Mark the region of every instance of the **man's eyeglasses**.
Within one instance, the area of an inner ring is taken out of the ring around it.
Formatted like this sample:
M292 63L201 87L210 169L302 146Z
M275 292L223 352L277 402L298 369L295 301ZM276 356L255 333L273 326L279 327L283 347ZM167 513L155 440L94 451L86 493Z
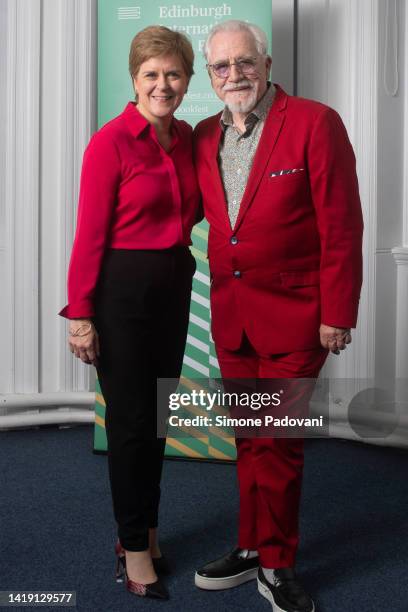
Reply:
M246 75L252 75L257 72L256 67L256 58L246 58L230 63L225 61L206 65L207 69L211 69L216 76L220 78L226 78L230 76L231 66L235 65L237 69L241 74Z

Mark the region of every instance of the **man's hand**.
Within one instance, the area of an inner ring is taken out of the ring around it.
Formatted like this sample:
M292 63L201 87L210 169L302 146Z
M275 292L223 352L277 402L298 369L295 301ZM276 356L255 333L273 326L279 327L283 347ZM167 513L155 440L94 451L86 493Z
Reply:
M89 364L97 365L97 359L99 356L99 339L95 327L90 319L76 319L69 322L69 337L68 342L70 350L77 357L81 359L84 363Z
M340 351L345 349L347 344L351 343L351 332L350 328L344 328L334 327L323 324L321 324L320 329L320 337L321 343L324 348L329 350L333 353L338 355Z

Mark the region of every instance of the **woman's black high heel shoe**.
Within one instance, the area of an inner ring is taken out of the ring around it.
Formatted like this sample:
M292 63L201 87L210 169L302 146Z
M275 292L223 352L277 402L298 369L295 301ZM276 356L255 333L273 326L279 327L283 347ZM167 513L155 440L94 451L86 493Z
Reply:
M118 540L115 545L116 563L115 575L116 581L120 583L124 581L125 577L126 567L125 551Z
M115 545L115 551L117 559L116 566L116 582L123 582L125 573L126 566L125 551L118 540ZM153 567L156 573L162 575L167 575L171 574L171 569L167 560L166 557L163 556L159 558L152 558Z
M125 581L126 587L129 592L142 597L147 597L155 599L168 600L169 596L167 589L161 581L160 578L155 582L150 584L146 584L138 583L129 579L125 569Z
M129 592L142 597L148 597L156 599L167 600L169 599L169 594L166 588L159 578L158 580L153 583L148 584L138 583L129 579L126 570L126 562L125 551L118 540L115 545L116 561L116 581L121 582L125 581L126 587ZM156 573L157 571L153 563Z

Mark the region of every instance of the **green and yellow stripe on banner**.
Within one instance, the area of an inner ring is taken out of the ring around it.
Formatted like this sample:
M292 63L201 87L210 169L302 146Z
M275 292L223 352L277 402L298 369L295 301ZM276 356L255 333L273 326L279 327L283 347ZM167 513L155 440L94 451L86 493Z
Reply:
M194 459L231 460L236 459L235 442L231 433L219 427L193 428L185 429L179 428L180 435L167 437L166 446L166 456L181 457L188 457ZM95 411L94 447L97 452L107 452L107 443L105 427L105 402L97 380ZM185 390L196 388L198 390L197 378L194 382L182 376L181 383ZM202 414L202 409L191 407L186 410L186 414L192 417ZM214 414L227 414L226 408L214 406Z

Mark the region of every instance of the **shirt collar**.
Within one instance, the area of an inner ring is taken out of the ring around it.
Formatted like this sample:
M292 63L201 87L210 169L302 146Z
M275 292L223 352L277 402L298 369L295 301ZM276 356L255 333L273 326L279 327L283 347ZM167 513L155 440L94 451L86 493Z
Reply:
M268 81L268 88L253 110L249 113L245 120L246 129L252 130L256 122L260 120L264 122L274 100L276 90L274 85ZM223 131L229 126L233 126L232 112L226 107L225 107L220 118L221 127Z
M149 122L139 111L134 102L129 102L126 106L123 113L129 129L133 136L136 138L152 125ZM176 146L179 141L180 136L179 131L179 121L173 116L172 125L172 141L171 150ZM151 133L152 137L157 140L156 133L155 135L154 128Z
M134 102L129 102L126 106L123 113L125 119L128 127L133 136L136 138L147 128L151 125L146 118L139 112Z

